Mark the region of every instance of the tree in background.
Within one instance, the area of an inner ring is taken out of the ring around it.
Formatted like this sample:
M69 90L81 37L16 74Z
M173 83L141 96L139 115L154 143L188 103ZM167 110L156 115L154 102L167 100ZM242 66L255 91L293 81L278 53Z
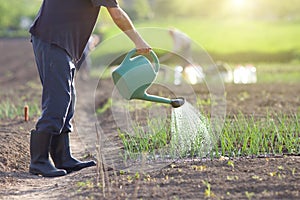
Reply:
M136 20L147 19L151 18L152 13L149 1L147 0L121 0L123 1L119 1L121 5L121 7L125 10L132 20Z
M18 2L16 1L11 1L1 0L0 5L0 11L1 15L0 20L0 25L1 29L4 28L14 28L17 26L18 22L18 12L19 12L21 7L18 8ZM17 9L12 9L15 8Z
M215 18L224 19L228 18L239 19L252 19L259 20L263 19L280 20L300 20L300 0L286 0L282 1L278 0L183 0L119 0L120 4L127 12L133 20L146 20L153 17L159 19L182 17L195 17L201 19ZM32 21L43 0L0 0L0 11L1 15L0 20L0 36L11 35L7 33L15 31L23 30L23 35L26 35L26 26L23 26L22 20L26 19L25 24L31 19ZM105 21L110 22L109 16L105 18L101 18L101 24ZM103 9L100 13L106 14Z
M34 17L42 1L38 0L0 0L0 11L1 15L0 20L0 31L2 32L22 29L21 22L25 17L29 19L33 20Z
M141 1L148 1L152 6L155 17L192 17L215 18L235 18L238 16L239 18L258 19L281 19L300 20L300 0L287 0L283 1L275 0L184 0L186 1L176 0L169 1L163 0L138 0Z

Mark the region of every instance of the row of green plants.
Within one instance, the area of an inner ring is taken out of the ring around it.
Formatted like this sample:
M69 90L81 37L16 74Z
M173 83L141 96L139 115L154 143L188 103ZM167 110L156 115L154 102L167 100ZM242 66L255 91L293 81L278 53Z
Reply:
M250 156L255 155L255 156L271 154L271 155L278 154L300 154L300 114L294 114L289 115L285 114L277 114L273 116L267 115L266 117L257 119L253 116L249 117L240 114L231 119L227 119L226 121L219 141L215 147L214 150L217 155L226 155L234 157L237 156Z
M149 128L146 132L144 127L139 124L135 124L134 128L133 133L124 132L119 129L119 136L124 146L124 159L138 158L145 153L151 156L155 157L155 155L166 156L166 152L167 148L170 144L171 138L170 127L166 126L162 128L160 124L158 124L162 122L160 119L150 119L147 121L147 125Z
M156 127L163 127L156 124L161 120L148 120L148 125L151 131L146 131L137 125L133 133L128 133L119 131L119 136L124 146L124 155L125 159L137 159L142 154L148 154L151 158L160 157L195 157L218 158L222 156L234 157L255 156L264 156L290 154L300 155L300 114L269 114L265 117L261 118L257 118L253 116L246 116L242 114L237 115L226 119L221 133L217 135L210 131L210 137L203 137L200 131L194 140L189 141L192 144L184 144L191 147L188 152L185 147L180 150L179 141L173 139L178 133L171 133L170 127L160 128L158 131ZM210 149L204 144L211 144ZM211 141L203 141L208 139Z

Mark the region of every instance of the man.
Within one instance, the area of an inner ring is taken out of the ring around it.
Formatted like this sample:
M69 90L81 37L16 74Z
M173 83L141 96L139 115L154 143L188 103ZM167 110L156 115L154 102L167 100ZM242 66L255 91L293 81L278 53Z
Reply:
M187 35L180 31L175 29L169 29L169 33L173 40L173 52L176 53L177 53L189 62L191 62L192 58L191 57L191 40Z
M71 122L74 114L75 104L75 97L74 76L76 63L80 60L81 56L94 27L101 7L106 7L114 22L121 30L125 32L135 45L138 53L148 53L152 49L141 37L135 29L130 19L127 15L119 6L116 0L44 0L37 16L30 30L33 48L41 82L43 87L42 96L42 112L41 116L37 122L35 130L31 130L30 145L30 150L31 160L29 168L29 172L36 175L41 175L45 177L53 177L62 176L73 171L77 171L87 167L96 165L95 161L82 162L72 157L69 145L69 134L73 129ZM49 151L52 158L54 165L49 161Z
M183 62L182 60L181 64L185 66L190 64L193 62L192 58L191 45L192 41L191 40L187 35L180 31L176 29L172 28L170 28L168 32L172 39L173 43L173 47L172 52L169 53L161 57L160 58L160 62L162 62L172 58L174 55L182 57Z

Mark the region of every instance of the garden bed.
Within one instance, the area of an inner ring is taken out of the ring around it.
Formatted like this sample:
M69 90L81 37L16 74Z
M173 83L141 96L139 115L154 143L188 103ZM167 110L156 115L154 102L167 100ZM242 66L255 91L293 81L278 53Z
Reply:
M114 173L105 171L103 178L98 168L94 167L70 174L64 177L48 179L28 174L29 159L29 132L34 126L39 112L32 108L39 104L40 90L39 81L29 40L25 39L6 40L2 39L0 43L0 98L0 103L9 102L12 107L21 110L19 115L1 118L0 127L0 195L2 199L82 199L86 198L105 199L206 199L299 199L300 175L300 156L282 154L234 157L220 156L215 158L174 160L163 167L145 173L118 171ZM299 113L300 103L299 95L300 91L300 83L288 84L275 83L273 84L241 85L226 85L227 119L233 119L241 113L245 116L260 119L273 114L283 114L288 117ZM118 139L118 131L110 111L106 111L98 116L103 132ZM107 79L100 84L96 105L105 105L110 97L112 88L111 80ZM83 143L76 134L72 134L72 149L77 157L84 159L87 155L85 149L82 149ZM209 93L205 87L199 87L195 86L195 90L201 97L203 101L202 108L204 112L209 112L211 106L205 103L209 97ZM32 112L29 122L24 122L22 112L24 104L29 104ZM83 91L84 87L88 87L89 82L77 83L79 91ZM82 105L78 105L77 113L83 113ZM300 129L294 131L299 134Z

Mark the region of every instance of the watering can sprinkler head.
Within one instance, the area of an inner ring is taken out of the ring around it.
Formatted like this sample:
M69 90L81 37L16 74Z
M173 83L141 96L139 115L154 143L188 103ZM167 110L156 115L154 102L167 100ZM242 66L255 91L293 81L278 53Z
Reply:
M179 98L175 98L171 99L171 104L173 108L177 108L182 106L185 102L185 99L182 97L177 97Z
M123 61L116 70L113 71L112 76L115 85L119 92L124 98L128 100L133 99L137 99L155 102L171 104L175 108L179 107L184 104L185 101L183 97L179 98L170 99L153 95L149 95L146 91L151 85L155 79L159 70L160 66L158 58L155 53L151 49L150 54L154 61L154 66L145 56L141 55L131 58L136 52L136 49L132 49L126 56Z

